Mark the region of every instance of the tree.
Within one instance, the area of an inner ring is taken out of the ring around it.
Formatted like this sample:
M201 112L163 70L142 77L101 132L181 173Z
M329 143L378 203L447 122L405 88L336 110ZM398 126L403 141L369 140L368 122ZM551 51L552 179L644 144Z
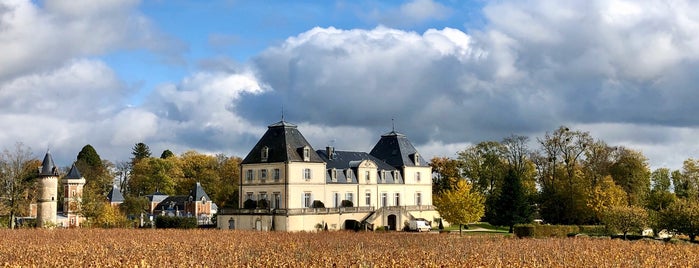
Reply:
M597 221L600 221L606 211L613 207L623 206L627 204L627 197L626 193L622 188L615 184L611 176L608 175L601 179L596 186L593 187L587 202L587 206L593 213Z
M671 183L671 171L667 168L659 168L651 173L651 190L656 191L670 191Z
M679 199L667 208L660 212L660 216L661 226L669 230L673 230L679 233L689 236L691 241L695 241L696 236L699 235L699 201L695 200Z
M485 198L479 193L472 190L472 186L464 180L459 180L453 189L444 191L435 196L433 202L437 210L443 219L452 224L459 224L461 235L461 227L465 224L477 221L484 215L484 202Z
M644 206L650 189L650 170L648 166L647 159L641 152L628 149L620 146L617 150L615 160L610 169L612 177L617 185L621 186L628 195L628 204L635 206Z
M695 198L699 197L699 160L695 160L690 158L683 162L683 166L682 171L676 171L672 172L672 179L674 187L674 191L677 197L684 198Z
M18 142L12 150L5 149L0 156L0 184L1 182L0 202L4 208L4 212L9 214L8 221L8 225L11 229L15 229L15 220L16 216L24 214L30 200L31 194L34 190L38 167L42 164L37 160L32 158L31 153L29 148Z
M509 226L509 233L513 232L514 224L529 223L533 220L532 217L531 205L524 189L517 171L514 169L510 169L505 177L503 183L502 190L495 203L495 209L493 215L489 218L489 222L494 225L505 226Z
M149 148L145 143L141 142L139 142L133 147L132 152L133 157L131 159L132 165L134 165L138 162L143 159L148 158L151 156L151 152Z
M130 178L128 182L128 187L133 194L138 195L144 195L158 191L171 195L176 194L176 182L181 180L183 174L178 162L178 158L172 158L162 159L149 157L138 161L133 167Z
M470 147L458 153L458 160L463 171L464 178L469 180L474 190L484 196L485 200L485 212L486 220L494 213L495 209L494 204L501 191L502 182L507 170L508 165L506 157L507 148L500 143L495 141L485 141Z
M164 159L175 156L173 152L168 149L167 149L163 151L160 157L162 159Z
M648 214L644 208L636 206L616 206L609 208L604 212L603 221L608 229L611 231L618 231L623 233L624 240L629 232L636 232L641 233L643 229L648 226Z
M432 168L433 172L433 194L436 194L444 190L452 189L452 185L462 177L459 171L460 162L456 160L446 157L435 157L431 159L429 164Z
M124 202L120 206L121 210L125 215L134 216L139 216L143 213L149 212L149 202L146 197L128 196L124 196Z
M108 203L104 202L102 205L102 212L94 221L96 226L103 228L125 227L128 223L128 221L124 214L117 208L112 206Z

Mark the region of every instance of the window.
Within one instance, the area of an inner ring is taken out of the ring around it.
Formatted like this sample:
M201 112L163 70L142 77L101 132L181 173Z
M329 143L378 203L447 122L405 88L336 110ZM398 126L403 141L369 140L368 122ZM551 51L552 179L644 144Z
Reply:
M247 182L252 182L253 178L253 170L249 169L247 170L246 171L246 178Z
M333 192L333 207L339 207L341 203L340 202L340 197L338 192Z
M400 193L395 193L394 196L394 205L396 206L400 206Z
M274 191L273 196L272 208L280 208L281 202L281 196L280 192L275 192Z
M381 207L386 207L387 205L387 193L383 192L382 194L381 192Z
M306 208L310 208L311 206L311 193L309 192L305 192L303 196L303 207Z
M337 170L333 168L332 170L331 168L331 180L334 182L338 181L337 180Z
M365 178L366 182L370 182L370 171L365 171Z
M416 166L419 166L420 164L420 157L418 153L416 152L414 155L414 162Z
M417 192L416 195L415 200L416 198L416 205L421 206L422 204L422 196L420 192Z
M269 148L266 146L262 148L261 153L261 160L262 162L266 162L268 158L269 152Z
M304 147L303 150L303 157L304 161L310 161L310 148L308 147Z
M371 206L371 192L366 192L365 197L365 205L367 206Z
M274 181L279 181L280 179L280 169L276 168L277 169L274 169L273 173L273 177Z
M265 192L260 192L259 197L260 197L259 200L267 200L267 193Z
M394 182L398 182L399 180L398 171L393 170L395 171L393 171L393 176Z
M310 180L311 178L311 169L307 168L306 167L303 171L303 176L305 180Z
M347 192L345 198L346 196L345 200L347 200L353 203L354 203L353 194L352 192Z
M253 197L253 192L247 192L246 195L246 200L254 200Z
M346 172L346 178L347 182L351 182L352 180L352 169L347 169Z
M263 169L259 170L259 177L262 182L264 182L266 180L267 176L267 169Z
M76 197L76 190L72 190L71 195L71 197Z
M420 182L421 180L421 172L416 172L415 174L415 178L416 182Z

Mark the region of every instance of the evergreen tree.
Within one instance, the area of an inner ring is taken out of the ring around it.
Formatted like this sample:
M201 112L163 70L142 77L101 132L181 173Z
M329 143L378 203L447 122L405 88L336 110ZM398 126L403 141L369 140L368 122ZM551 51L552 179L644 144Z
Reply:
M77 160L83 162L92 168L101 169L102 167L102 161L100 157L92 145L88 144L81 149L77 156Z
M490 223L494 225L509 226L509 232L512 233L514 224L527 223L532 222L532 212L530 203L522 185L521 179L513 169L509 169L504 179L501 193L494 202L494 209L489 218Z
M161 159L165 159L170 157L175 156L173 152L168 149L164 150L166 151L163 151L160 157Z
M139 161L142 159L146 158L151 157L151 152L149 148L145 143L141 142L139 142L133 147L132 152L133 158L131 158L132 161L132 165L134 165Z

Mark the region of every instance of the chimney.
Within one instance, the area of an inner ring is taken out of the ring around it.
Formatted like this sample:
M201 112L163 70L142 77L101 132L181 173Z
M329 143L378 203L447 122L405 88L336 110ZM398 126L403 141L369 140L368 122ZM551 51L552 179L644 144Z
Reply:
M330 146L327 146L326 149L326 153L328 157L329 160L332 160L334 157L334 148Z

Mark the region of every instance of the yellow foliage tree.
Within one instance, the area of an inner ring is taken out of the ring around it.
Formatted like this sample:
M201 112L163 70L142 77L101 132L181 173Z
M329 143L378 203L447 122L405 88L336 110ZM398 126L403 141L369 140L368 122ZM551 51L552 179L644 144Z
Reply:
M128 221L123 213L116 207L112 206L108 203L104 203L103 206L102 212L95 220L96 227L108 228L121 227L125 227L128 223Z
M435 196L433 201L435 206L443 219L452 224L459 224L460 234L462 225L477 221L483 216L485 211L484 196L479 193L472 191L472 186L464 180L459 180L453 189L440 192L439 194Z
M625 205L627 202L627 194L621 187L615 184L611 176L605 176L600 180L598 184L594 186L587 201L587 206L593 213L597 220L601 219L605 211L612 207Z

